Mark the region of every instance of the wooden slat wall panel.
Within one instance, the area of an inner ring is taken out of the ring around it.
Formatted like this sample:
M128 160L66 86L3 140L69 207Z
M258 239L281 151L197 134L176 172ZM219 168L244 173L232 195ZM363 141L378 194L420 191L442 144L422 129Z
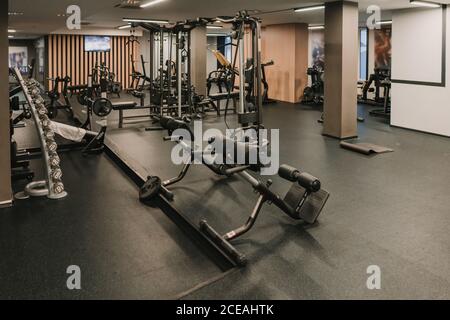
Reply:
M87 78L95 64L104 62L116 76L116 81L120 82L124 88L130 87L131 81L132 66L130 59L136 60L137 50L134 43L127 46L129 36L111 36L111 52L84 52L84 36L80 35L48 35L48 70L49 78L55 78L58 76L62 78L69 76L72 80L72 85L78 85L87 84ZM52 88L52 82L48 80L48 88Z

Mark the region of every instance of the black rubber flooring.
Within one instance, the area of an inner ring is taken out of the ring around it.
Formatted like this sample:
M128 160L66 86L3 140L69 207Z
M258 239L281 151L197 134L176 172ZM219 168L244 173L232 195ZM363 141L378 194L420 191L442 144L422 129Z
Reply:
M441 137L389 127L381 120L369 118L365 106L359 112L367 118L359 127L361 140L394 148L394 153L368 157L340 149L338 141L321 136L320 111L310 107L280 103L265 107L264 120L267 128L280 128L281 150L281 163L288 163L319 177L331 197L316 225L308 226L291 220L274 207L265 207L253 230L234 244L249 257L249 265L187 295L190 299L450 299L450 237L448 232L450 200L447 194L450 183L448 138ZM162 298L172 297L212 277L224 275L159 210L142 206L137 200L137 189L105 156L86 160L71 153L63 158L66 184L71 196L60 203L37 199L3 211L0 217L0 233L3 258L0 266L1 296L8 298ZM203 167L195 166L184 181L173 189L176 194L174 205L195 221L205 218L220 231L226 231L244 222L256 199L248 185L237 179L222 179ZM132 158L141 174L152 174L166 178L177 175L179 168L170 162L171 143L161 141L165 132L144 132L149 123L132 124L121 130L115 129L117 115L113 114L109 122L108 142L120 148L124 156ZM83 290L73 293L65 289L65 268L70 264L79 264L84 271ZM382 290L367 290L367 267L378 264L382 272ZM272 176L274 191L286 193L289 183ZM205 120L206 126L224 128L222 119L211 116Z
M368 157L340 149L338 141L321 136L320 111L311 107L279 103L266 107L264 117L267 128L280 128L281 150L281 163L288 163L320 177L324 186L332 195L316 225L308 226L291 220L274 207L266 207L252 231L235 242L236 246L247 255L250 261L248 267L194 293L188 298L203 299L349 299L450 298L450 253L448 229L450 201L446 192L450 180L448 138L441 137L390 127L382 120L369 117L366 112L371 108L360 106L360 115L366 117L366 122L359 124L360 140L394 148L394 153ZM257 198L247 184L237 179L225 179L216 176L203 166L195 166L183 182L172 189L176 192L175 206L190 216L195 223L204 218L223 233L243 223ZM142 129L149 124L142 123L119 130L110 130L109 137L126 155L135 159L143 172L166 178L177 175L179 168L170 163L170 152L173 144L161 141L166 132L146 132ZM373 291L366 289L367 268L372 265L380 266L382 273L382 289ZM271 177L274 181L272 188L283 195L290 185L277 177ZM205 120L205 128L216 127L224 129L223 120L212 116ZM234 119L232 115L228 120L232 127Z
M0 264L0 299L175 299L194 288L226 274L208 258L158 209L144 206L139 202L137 187L104 155L83 158L78 151L61 154L64 180L69 196L62 200L33 199L16 202L14 207L0 210L0 250L2 257ZM69 291L66 286L66 270L71 264L81 267L81 291ZM31 125L17 134L19 145L28 147L36 146ZM41 160L34 160L31 165L39 180L42 175ZM15 184L15 191L22 190L24 183ZM27 135L31 140L23 139Z

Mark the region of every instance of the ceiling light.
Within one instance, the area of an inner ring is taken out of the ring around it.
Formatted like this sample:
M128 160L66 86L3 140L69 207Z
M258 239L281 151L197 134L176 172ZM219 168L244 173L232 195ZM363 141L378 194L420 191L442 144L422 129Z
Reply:
M122 20L126 22L135 22L140 23L138 22L149 23L166 24L170 23L169 22L168 20L148 19L130 18L123 18Z
M145 3L141 5L140 4L140 8L144 8L160 3L166 0L155 0L153 1L152 1Z
M298 13L300 12L304 12L311 11L320 10L325 8L325 5L315 5L317 6L312 6L299 8L295 8L294 11Z
M309 26L308 29L311 30L321 30L325 29L325 26L321 25L316 25L318 26Z
M381 25L392 25L392 20L387 20L383 21L377 21L376 24Z
M208 32L207 37L225 37L229 36L228 34L222 33L209 33Z
M428 1L410 0L410 3L413 5L425 7L436 8L440 8L441 6L441 4L436 3Z
M223 29L223 27L221 26L212 25L208 25L207 28L208 29Z
M8 33L16 33L16 30L14 29L8 29Z
M23 12L8 12L8 15L11 16L20 16L24 14Z
M9 37L10 39L15 37L12 35L8 35L8 39Z
M118 29L124 29L131 28L131 24L126 24L128 25L119 26Z

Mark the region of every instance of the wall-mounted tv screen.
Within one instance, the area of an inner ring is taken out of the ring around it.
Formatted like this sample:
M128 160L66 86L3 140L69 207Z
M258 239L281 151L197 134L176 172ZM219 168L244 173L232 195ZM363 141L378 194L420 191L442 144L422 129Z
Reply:
M111 37L107 36L85 36L84 39L84 50L88 52L101 52L110 51L111 49Z

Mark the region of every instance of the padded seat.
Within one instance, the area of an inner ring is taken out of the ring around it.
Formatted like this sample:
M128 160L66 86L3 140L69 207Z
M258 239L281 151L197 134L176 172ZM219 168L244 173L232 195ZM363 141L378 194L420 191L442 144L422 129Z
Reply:
M221 111L225 111L221 107L220 102L223 100L227 100L229 97L233 102L233 107L232 109L235 114L236 112L237 100L240 96L240 92L238 91L234 91L229 94L227 93L229 92L221 93L217 93L209 94L208 98L210 98L208 100L213 108L214 109L216 110L218 116L220 116Z
M119 111L119 123L118 127L123 129L124 120L129 120L143 118L151 118L151 113L150 113L146 115L140 115L124 116L124 111L129 110L136 110L151 109L151 106L147 105L138 105L138 103L134 101L120 101L122 102L118 102L112 103L112 107L114 111Z
M126 101L122 102L118 102L112 103L113 109L114 110L124 110L135 109L137 105L137 103L133 101Z

